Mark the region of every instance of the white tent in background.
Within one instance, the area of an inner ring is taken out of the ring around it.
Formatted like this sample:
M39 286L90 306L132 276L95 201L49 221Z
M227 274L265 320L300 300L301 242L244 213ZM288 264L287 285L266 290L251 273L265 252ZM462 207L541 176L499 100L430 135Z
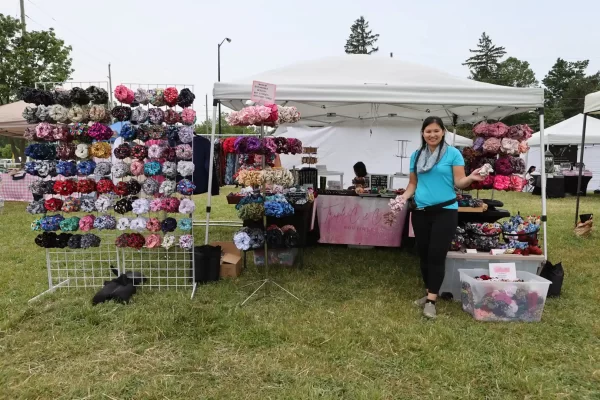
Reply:
M0 106L0 136L15 137L22 138L25 128L27 124L26 120L22 117L22 113L26 106L26 103L22 101L17 101L19 102L11 103Z
M585 97L584 108L584 113L587 114L600 114L600 92L597 92L589 94Z

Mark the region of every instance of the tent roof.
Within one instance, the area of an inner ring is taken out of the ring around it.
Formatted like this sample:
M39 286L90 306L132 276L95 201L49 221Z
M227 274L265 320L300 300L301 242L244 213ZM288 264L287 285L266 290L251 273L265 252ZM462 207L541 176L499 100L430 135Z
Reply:
M26 120L22 117L22 113L26 106L25 102L21 101L0 106L0 136L16 137L21 138L23 137L23 133L27 124Z
M585 97L584 112L585 113L589 113L600 114L600 92L597 92L589 94Z
M579 114L545 129L544 132L544 138L545 144L564 145L581 145L582 135L584 114ZM585 144L600 144L600 120L593 117L588 117L586 124L586 133ZM536 131L528 141L529 146L540 146L540 134Z
M232 109L239 110L249 98L253 81L257 80L277 85L276 100L278 104L297 106L304 120L328 124L350 119L393 118L419 121L431 115L438 115L451 123L453 113L458 116L458 122L475 122L485 118L496 119L543 107L544 93L542 88L517 88L494 85L453 76L429 67L384 57L364 55L343 55L299 63L232 82L214 83L213 96Z

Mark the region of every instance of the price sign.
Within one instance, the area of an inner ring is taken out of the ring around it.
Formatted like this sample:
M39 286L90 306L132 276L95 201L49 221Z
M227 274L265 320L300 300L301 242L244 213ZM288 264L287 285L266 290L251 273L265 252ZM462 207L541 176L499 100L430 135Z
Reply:
M386 175L370 175L371 181L371 187L374 188L380 188L387 189L388 187L388 176Z
M276 95L276 85L258 81L253 81L251 99L254 102L264 104L274 104Z
M490 277L495 278L509 280L517 280L516 267L515 263L490 263L489 266L490 273Z

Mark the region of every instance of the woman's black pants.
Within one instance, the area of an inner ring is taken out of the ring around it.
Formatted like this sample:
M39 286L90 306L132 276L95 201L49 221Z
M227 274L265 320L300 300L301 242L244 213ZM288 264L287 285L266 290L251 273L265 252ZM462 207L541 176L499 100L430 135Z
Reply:
M452 240L455 234L458 222L458 210L441 209L433 211L423 211L415 210L412 214L412 222L415 235L420 261L420 266L423 279L426 287L431 294L438 294L444 278L445 270L445 260Z

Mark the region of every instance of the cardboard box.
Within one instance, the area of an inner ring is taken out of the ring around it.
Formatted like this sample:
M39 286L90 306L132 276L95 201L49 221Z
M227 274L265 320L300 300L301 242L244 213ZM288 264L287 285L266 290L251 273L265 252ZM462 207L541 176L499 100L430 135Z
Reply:
M242 269L242 254L241 250L237 249L233 242L211 242L210 245L215 246L221 246L222 253L221 257L220 268L220 278L232 277L234 278L240 276Z

